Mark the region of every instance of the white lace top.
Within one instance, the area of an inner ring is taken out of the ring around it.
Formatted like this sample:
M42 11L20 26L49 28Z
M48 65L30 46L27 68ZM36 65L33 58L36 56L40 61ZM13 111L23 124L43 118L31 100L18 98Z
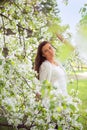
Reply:
M52 83L52 85L56 88L58 93L60 93L64 95L67 95L67 92L66 83L67 85L66 80L66 74L64 69L59 63L58 66L50 63L47 59L46 61L43 62L40 67L39 76L40 81L43 82L45 80L47 80Z

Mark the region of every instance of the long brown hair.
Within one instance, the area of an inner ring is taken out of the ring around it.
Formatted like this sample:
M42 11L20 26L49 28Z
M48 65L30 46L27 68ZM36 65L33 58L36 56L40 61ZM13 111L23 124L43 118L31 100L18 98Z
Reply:
M43 46L47 44L48 43L50 43L48 41L44 41L40 43L38 47L37 54L35 60L35 64L34 68L35 66L35 71L37 71L38 75L38 79L39 77L39 70L40 66L42 63L43 62L47 59L44 57L43 58L42 50Z

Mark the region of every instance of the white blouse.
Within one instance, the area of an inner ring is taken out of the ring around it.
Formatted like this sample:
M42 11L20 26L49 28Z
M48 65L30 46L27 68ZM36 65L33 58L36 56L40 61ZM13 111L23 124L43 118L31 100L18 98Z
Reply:
M39 78L42 83L44 80L48 80L53 86L55 89L56 87L57 93L60 93L64 95L67 95L67 90L66 85L67 87L66 74L64 69L59 63L58 66L50 63L47 59L46 61L43 62L40 67L39 74Z

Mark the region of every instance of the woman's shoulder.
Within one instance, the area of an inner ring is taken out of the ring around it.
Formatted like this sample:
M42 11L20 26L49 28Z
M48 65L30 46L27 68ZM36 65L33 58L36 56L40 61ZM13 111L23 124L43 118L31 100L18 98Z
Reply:
M45 69L50 67L50 64L48 60L46 60L41 64L40 68L45 68Z
M48 60L46 60L40 65L43 66L49 66L50 64Z

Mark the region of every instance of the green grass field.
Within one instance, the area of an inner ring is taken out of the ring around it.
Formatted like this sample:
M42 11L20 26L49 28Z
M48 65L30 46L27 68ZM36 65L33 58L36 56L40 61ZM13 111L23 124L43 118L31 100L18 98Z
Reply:
M68 91L72 90L70 89L75 89L77 91L78 89L79 94L78 95L81 100L82 100L82 105L83 103L82 108L83 109L87 109L87 80L78 80L78 84L77 81L75 81L71 83L69 83L68 87Z
M80 109L82 117L81 116L80 120L82 123L84 127L83 130L87 130L87 114L83 112L86 110L87 110L87 80L86 79L84 80L79 80L77 81L79 82L75 81L71 83L69 83L68 88L69 93L71 89L75 89L77 92L77 89L79 93L78 96L81 100L82 102L82 106L81 104Z

